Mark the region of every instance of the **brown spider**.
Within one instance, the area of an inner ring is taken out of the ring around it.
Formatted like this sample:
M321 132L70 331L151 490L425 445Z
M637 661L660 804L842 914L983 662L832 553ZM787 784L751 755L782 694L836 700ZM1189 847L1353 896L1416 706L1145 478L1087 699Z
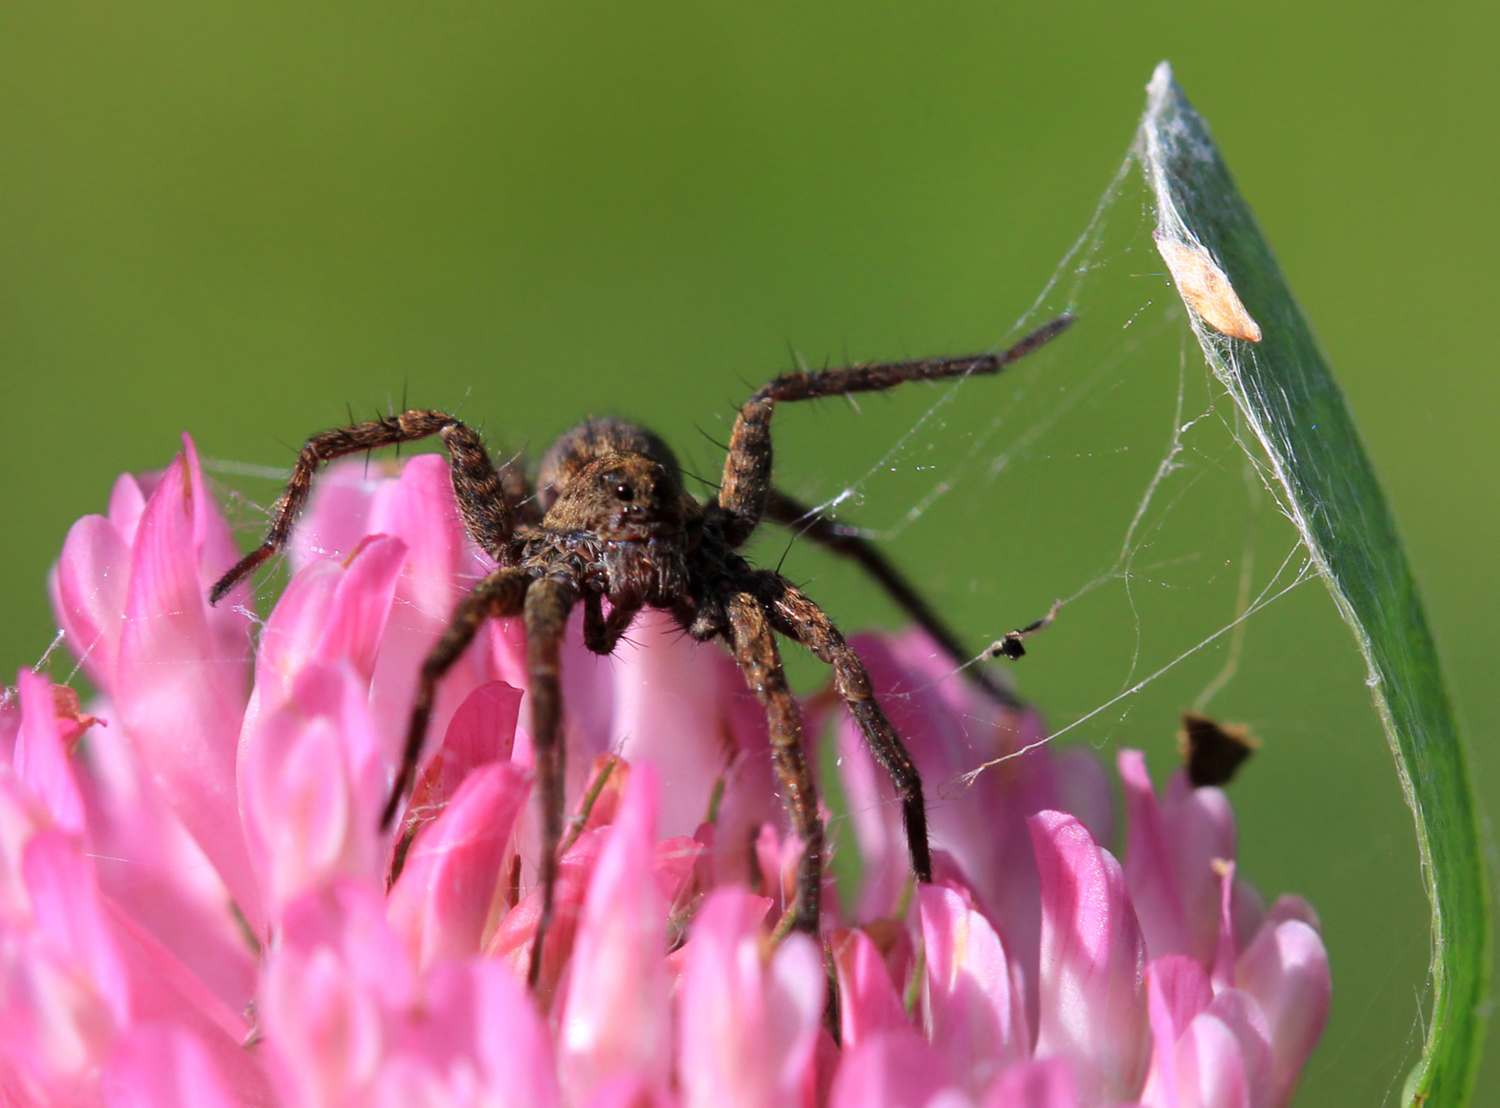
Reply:
M518 469L496 470L476 433L450 414L414 410L313 436L303 447L264 541L212 586L213 603L286 543L319 464L341 456L439 435L448 449L453 487L469 534L499 565L459 602L449 626L422 666L402 762L381 820L387 828L412 785L437 685L489 618L523 615L543 832L540 872L544 900L528 974L534 986L552 913L563 819L559 649L572 607L583 604L585 646L609 655L643 606L666 610L697 641L723 638L767 713L774 764L794 828L804 842L791 924L817 933L824 839L813 783L800 740L798 710L786 681L773 631L796 641L833 669L834 687L900 794L913 871L923 883L933 878L922 789L914 763L875 699L865 666L819 606L775 571L755 569L737 552L766 515L861 563L956 660L968 659L957 640L873 546L771 488L771 419L776 403L880 390L905 382L995 373L1059 335L1072 321L1065 315L1036 330L1002 353L784 374L760 389L739 409L718 495L701 504L686 494L676 457L656 434L618 419L591 419L561 437L542 459L533 500ZM1005 698L1002 690L977 675L991 691Z

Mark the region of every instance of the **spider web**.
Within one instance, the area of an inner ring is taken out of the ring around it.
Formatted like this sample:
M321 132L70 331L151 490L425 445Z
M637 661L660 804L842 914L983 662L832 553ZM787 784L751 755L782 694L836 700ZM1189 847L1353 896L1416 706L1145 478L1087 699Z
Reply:
M1307 582L1313 568L1236 407L1206 366L1151 234L1155 214L1131 156L1122 163L1083 232L1057 265L1034 302L992 349L999 349L1063 311L1078 317L1065 336L995 378L972 378L934 387L932 399L914 420L863 397L855 405L855 443L871 443L851 482L782 480L802 499L887 552L954 623L975 654L965 666L1000 667L985 647L1056 609L1056 621L1030 640L1030 656L1008 670L1023 698L1047 707L1051 741L1066 735L1101 747L1116 739L1150 745L1129 723L1144 702L1157 738L1174 733L1177 708L1207 709L1235 680L1259 615ZM791 545L782 570L814 591L847 628L876 622L899 623L876 598L839 583L848 573L802 542ZM831 417L789 405L778 410L778 472L829 472L794 456L810 422L826 429ZM775 564L786 540L767 536L759 560Z

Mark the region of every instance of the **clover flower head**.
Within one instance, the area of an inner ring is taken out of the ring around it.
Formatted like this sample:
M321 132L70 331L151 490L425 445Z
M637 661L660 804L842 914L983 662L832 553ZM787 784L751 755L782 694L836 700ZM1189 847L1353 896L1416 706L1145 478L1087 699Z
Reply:
M553 923L534 993L523 978L540 912L521 630L505 620L490 625L440 688L429 753L404 819L389 835L377 829L418 668L466 585L490 567L464 537L442 459L419 455L395 472L343 465L326 475L292 546L290 583L262 624L244 587L213 608L205 591L236 551L189 441L164 473L118 480L107 513L72 527L51 582L55 615L99 695L84 714L71 692L27 671L0 710L0 1099L21 1106L423 1105L986 1108L1282 1108L1325 1022L1331 980L1315 914L1292 896L1266 907L1236 872L1234 814L1221 790L1191 787L1180 771L1159 796L1137 751L1118 755L1129 829L1117 861L1110 784L1092 755L1047 748L1038 716L987 701L920 634L857 637L883 702L929 783L937 881L912 888L897 802L852 725L816 699L803 705L807 728L834 742L848 816L833 823L834 850L858 851L864 877L845 902L828 886L821 937L779 930L801 846L787 831L773 784L764 721L730 660L647 612L611 658L589 655L571 634L564 658L569 821ZM1010 754L966 789L954 786L970 768Z

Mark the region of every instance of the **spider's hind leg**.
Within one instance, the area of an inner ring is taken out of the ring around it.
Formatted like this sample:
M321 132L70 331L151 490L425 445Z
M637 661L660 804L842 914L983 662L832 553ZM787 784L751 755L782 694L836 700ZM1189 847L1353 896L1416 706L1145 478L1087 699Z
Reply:
M793 908L793 927L817 935L822 878L824 828L818 812L815 787L800 737L800 721L797 706L786 680L778 650L762 603L750 593L740 592L728 598L725 604L729 624L724 634L748 684L766 709L774 769L783 789L793 827L805 846L797 874L796 900Z
M970 664L975 655L965 649L958 637L906 578L870 540L822 515L772 486L764 508L766 516L833 553L854 560L881 586L902 611L925 631L963 672L990 696L1004 704L1019 707L1022 703L1008 687L977 666Z

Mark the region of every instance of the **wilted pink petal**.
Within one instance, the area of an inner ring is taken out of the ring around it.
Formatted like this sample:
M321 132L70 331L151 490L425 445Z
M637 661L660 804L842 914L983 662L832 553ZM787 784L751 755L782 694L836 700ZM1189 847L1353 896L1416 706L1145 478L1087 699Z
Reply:
M438 817L423 827L410 846L401 876L390 892L389 912L392 925L405 936L418 965L426 965L438 957L456 957L478 953L490 915L499 915L498 886L502 879L501 868L516 820L530 790L530 776L506 762L493 762L472 771Z
M570 977L560 1017L558 1037L562 1074L572 1100L583 1101L605 1080L623 1073L636 1074L648 1089L665 1091L669 1085L672 1060L668 978L665 961L666 901L653 875L658 786L652 765L644 764L632 768L625 797L601 853L588 889L574 947Z
M691 929L679 991L679 1042L678 1075L685 1108L777 1108L810 1104L814 1091L814 1055L824 1002L824 977L821 956L808 936L793 932L766 958L761 923L768 906L764 900L730 888L716 891L702 904Z
M1029 1056L1031 1044L1018 970L1014 972L998 935L980 913L954 889L929 884L918 889L918 906L925 953L927 1013L931 1040L946 1059L951 1081L975 1095L983 1092L1003 1069Z
M18 687L22 713L22 720L14 752L15 771L21 779L46 806L57 826L76 835L84 830L83 804L61 735L56 714L51 683L47 678L23 669L18 676Z
M253 923L260 915L259 892L240 830L234 756L245 702L249 657L248 634L232 645L231 627L247 630L246 618L227 607L211 616L199 563L206 533L218 533L204 519L210 515L221 526L216 507L201 498L201 478L180 454L149 498L136 535L113 700L128 733L174 810L221 874L233 897Z
M1075 1108L1079 1103L1071 1070L1066 1062L1058 1057L1020 1063L1001 1075L990 1088L983 1101L982 1108Z
M908 1027L873 1035L856 1047L848 1048L834 1081L828 1108L938 1108L948 1102L946 1096L957 1094L961 1103L965 1100L947 1076L947 1068L937 1051Z
M886 965L872 939L861 929L837 932L833 942L833 956L838 975L842 1045L846 1051L851 1051L873 1036L889 1031L912 1028Z
M1070 1062L1084 1104L1130 1099L1138 1093L1146 1073L1149 1043L1148 1020L1142 985L1144 947L1119 864L1108 852L1096 846L1081 822L1061 812L1042 812L1030 819L1041 883L1040 1021L1036 1047L1037 1057L1062 1057Z
M1318 932L1298 918L1276 923L1268 921L1239 960L1236 970L1237 985L1258 1001L1269 1027L1272 1057L1271 1106L1279 1108L1289 1103L1302 1067L1321 1034L1327 1018L1331 986L1327 955Z
M254 734L247 735L243 782L246 825L265 884L266 897L273 906L280 906L304 890L341 875L379 881L385 852L377 826L385 786L376 737L365 699L363 682L343 665L313 665L298 676L291 702L260 720Z

